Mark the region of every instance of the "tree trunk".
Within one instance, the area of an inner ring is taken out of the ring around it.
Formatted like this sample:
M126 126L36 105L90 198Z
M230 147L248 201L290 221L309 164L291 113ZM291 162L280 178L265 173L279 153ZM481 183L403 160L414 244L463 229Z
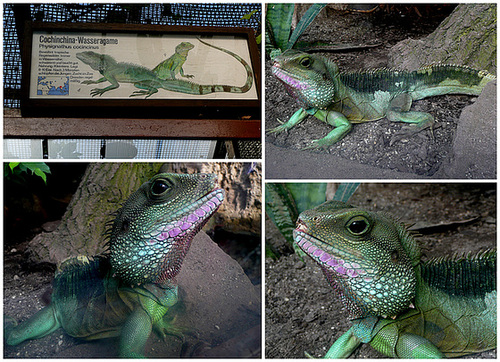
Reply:
M413 70L422 66L439 63L466 65L479 70L485 70L496 75L496 23L497 19L496 10L496 4L461 4L444 20L434 32L425 38L416 40L410 39L402 41L394 46L390 54L390 65L395 68Z
M29 247L34 260L57 263L71 256L84 255L96 255L104 250L105 240L103 234L106 230L106 223L113 218L113 213L119 209L123 201L144 182L157 173L162 164L136 163L92 163L88 167L77 190L74 195L57 229L53 232L39 234L31 241Z

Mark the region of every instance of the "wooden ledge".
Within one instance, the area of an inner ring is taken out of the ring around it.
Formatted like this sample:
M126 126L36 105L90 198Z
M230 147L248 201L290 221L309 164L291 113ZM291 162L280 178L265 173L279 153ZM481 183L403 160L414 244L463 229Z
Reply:
M90 138L182 138L229 139L261 139L261 120L240 120L218 119L201 120L197 119L155 119L69 118L22 117L19 110L6 109L4 113L4 137L27 138Z

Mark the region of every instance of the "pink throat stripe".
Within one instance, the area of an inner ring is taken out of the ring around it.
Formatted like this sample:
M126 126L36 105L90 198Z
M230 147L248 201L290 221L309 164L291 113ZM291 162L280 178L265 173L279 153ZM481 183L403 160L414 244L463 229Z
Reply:
M296 230L295 239L296 243L301 249L315 260L319 264L344 276L355 278L356 277L365 275L368 273L359 264L354 262L350 263L336 257L318 247L307 239L311 237L303 232Z

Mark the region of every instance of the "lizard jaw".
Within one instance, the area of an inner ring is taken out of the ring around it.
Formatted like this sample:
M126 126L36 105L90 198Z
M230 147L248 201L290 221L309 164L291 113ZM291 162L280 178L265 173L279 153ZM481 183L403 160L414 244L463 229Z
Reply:
M294 231L294 237L295 241L300 248L323 268L329 269L335 272L338 277L345 278L353 278L365 276L368 273L357 263L352 262L352 263L346 261L316 246L320 242L316 242L316 239L307 233L307 226L299 221L297 227Z

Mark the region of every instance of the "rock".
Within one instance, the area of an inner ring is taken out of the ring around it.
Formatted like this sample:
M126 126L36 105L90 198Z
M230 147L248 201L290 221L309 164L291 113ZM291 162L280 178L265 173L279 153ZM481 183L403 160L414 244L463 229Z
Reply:
M452 153L449 162L443 164L441 171L446 178L491 179L496 179L496 127L497 123L496 118L496 80L488 84L484 89L482 93L477 99L475 103L465 108L461 115L457 128L453 144Z

